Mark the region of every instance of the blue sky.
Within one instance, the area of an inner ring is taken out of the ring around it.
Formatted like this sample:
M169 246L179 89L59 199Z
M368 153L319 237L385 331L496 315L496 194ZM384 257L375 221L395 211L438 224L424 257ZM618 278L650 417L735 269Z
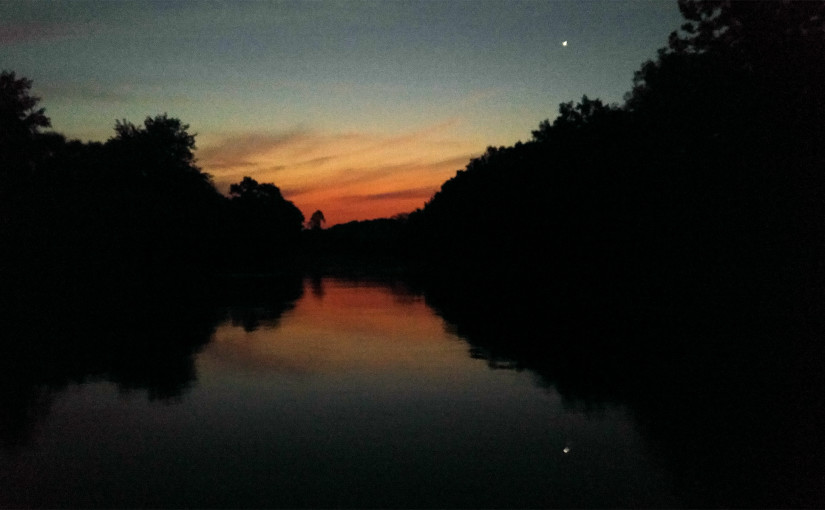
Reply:
M331 223L384 216L420 207L443 182L489 145L509 145L527 138L542 119L555 117L559 102L579 99L584 94L617 103L631 86L633 72L666 44L668 34L682 23L675 1L315 1L277 2L13 1L0 1L0 66L34 80L34 93L40 96L56 131L85 140L104 140L112 135L115 118L140 122L148 115L166 112L187 122L197 134L199 162L222 190L246 175L275 184L308 215L319 207Z

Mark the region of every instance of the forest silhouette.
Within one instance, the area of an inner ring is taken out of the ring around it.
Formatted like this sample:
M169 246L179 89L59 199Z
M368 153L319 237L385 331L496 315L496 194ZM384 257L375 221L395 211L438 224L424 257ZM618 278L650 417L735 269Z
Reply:
M270 183L259 183L247 176L222 196L195 162L195 136L181 120L164 114L146 118L141 126L119 120L109 141L83 143L46 130L51 122L30 92L32 81L7 70L0 75L0 238L4 247L0 269L10 287L48 285L54 280L103 281L151 275L261 273L356 265L405 267L432 280L485 278L497 291L519 296L526 281L546 294L545 305L565 316L598 308L622 315L633 313L681 314L687 308L705 317L746 315L746 321L790 313L815 315L822 301L825 194L825 121L825 5L814 2L727 2L683 0L678 3L686 22L654 59L641 65L621 106L586 97L560 105L557 118L541 122L528 141L509 147L491 147L448 180L423 208L398 217L345 224L323 230L323 213L317 210L309 220Z

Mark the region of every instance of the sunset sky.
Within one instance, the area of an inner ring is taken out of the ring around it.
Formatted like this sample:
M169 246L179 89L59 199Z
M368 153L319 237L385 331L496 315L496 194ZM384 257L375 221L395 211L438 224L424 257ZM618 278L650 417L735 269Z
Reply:
M197 136L197 163L212 175L221 192L247 175L274 184L308 216L316 209L322 209L329 224L388 216L420 208L445 181L488 147L525 142L541 120L555 117L560 102L580 99L583 94L610 102L620 102L641 62L653 57L681 21L675 1L339 1L256 2L32 1L0 0L0 67L34 80L33 94L40 97L55 130L75 139L104 141L112 135L116 118L141 123L145 117L165 112L186 122Z

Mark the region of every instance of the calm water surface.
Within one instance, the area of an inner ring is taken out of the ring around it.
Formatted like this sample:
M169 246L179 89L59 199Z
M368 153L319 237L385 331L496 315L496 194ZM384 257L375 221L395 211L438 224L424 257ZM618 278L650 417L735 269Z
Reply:
M471 355L471 346L417 295L396 284L325 279L305 282L302 295L285 313L271 313L256 304L232 308L216 321L210 338L191 356L194 374L178 391L160 393L104 375L62 385L58 389L34 388L41 395L26 409L33 428L23 444L0 450L0 506L301 507L425 507L670 506L679 504L668 475L640 435L631 411L619 405L586 406L564 401L553 387L542 383L532 371L511 369L506 360L494 362ZM107 333L115 341L120 332Z

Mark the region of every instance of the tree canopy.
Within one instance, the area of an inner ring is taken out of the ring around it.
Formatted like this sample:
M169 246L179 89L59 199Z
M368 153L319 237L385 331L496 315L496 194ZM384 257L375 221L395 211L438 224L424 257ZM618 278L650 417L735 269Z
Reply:
M254 264L256 268L274 266L291 250L295 250L304 217L294 204L284 199L275 184L260 184L249 178L231 186L229 199L216 190L209 175L195 164L195 136L180 119L164 114L146 117L141 126L124 119L116 122L113 136L104 143L68 141L60 134L39 132L50 124L42 108L37 108L38 98L29 95L31 81L3 71L0 84L0 241L15 248L3 254L8 259L0 268L7 269L23 264L39 264L73 272L100 272L102 268L128 273L139 268L151 271L208 268L215 270ZM228 248L223 240L235 235L248 240ZM239 254L242 249L256 254L252 258ZM52 258L61 252L60 263Z
M325 221L326 221L322 211L316 210L311 216L307 223L306 227L311 230L321 230Z
M21 179L25 179L43 157L45 150L39 150L38 145L42 138L40 129L52 126L50 120L45 114L45 108L37 108L40 98L30 95L32 80L25 78L18 78L14 72L3 70L0 74L0 201L11 187L18 186Z
M816 253L825 253L825 202L825 109L825 4L814 2L745 2L683 0L678 3L686 21L654 59L641 65L623 105L608 105L585 96L578 102L562 103L555 121L543 120L529 142L489 149L448 180L411 222L421 224L432 249L466 267L518 266L547 275L548 283L577 293L591 285L591 299L603 287L634 289L633 295L661 301L658 291L698 303L710 303L710 293L731 299L787 293L811 286L803 281L823 278Z
M0 141L7 143L15 137L36 135L40 128L46 128L51 126L50 119L45 116L45 108L36 108L41 98L29 95L32 84L32 80L25 78L17 78L15 73L3 70L0 74L0 124L3 128L0 132Z

